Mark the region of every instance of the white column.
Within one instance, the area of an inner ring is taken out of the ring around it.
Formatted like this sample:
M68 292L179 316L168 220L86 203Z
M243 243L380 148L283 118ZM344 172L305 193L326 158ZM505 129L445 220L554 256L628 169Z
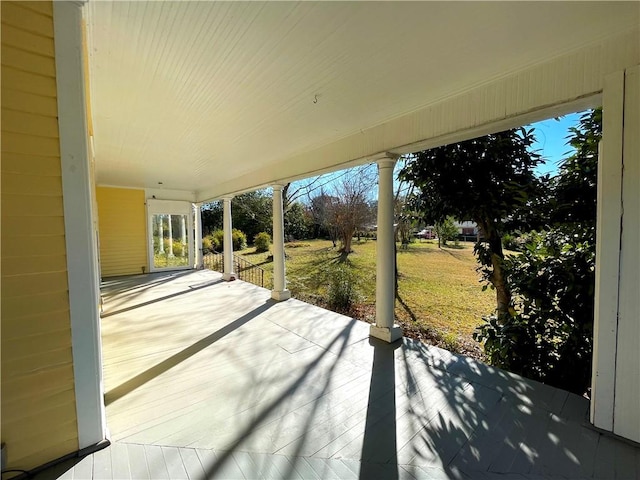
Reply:
M614 73L605 78L603 93L603 134L598 165L598 181L596 249L594 335L591 410L591 421L595 426L640 443L640 352L637 347L640 337L640 323L637 318L640 307L640 276L638 267L640 261L640 191L637 186L640 175L640 143L637 133L640 128L640 64L623 72Z
M180 218L181 230L181 243L183 248L182 249L182 254L181 256L185 257L187 254L186 248L185 248L187 244L186 223L186 216L181 214Z
M274 274L272 298L278 301L286 300L291 297L290 291L286 289L286 274L285 261L284 238L283 207L282 195L283 185L276 184L272 186L273 190L273 252Z
M164 238L163 223L164 215L158 215L158 226L159 248L159 253L165 253L164 248Z
M195 248L195 268L199 269L203 268L203 257L202 238L203 240L202 229L201 203L197 203L193 205L194 209L195 233L194 250Z
M223 200L223 219L224 243L223 248L224 266L223 279L227 281L231 281L236 279L236 275L233 271L233 252L232 229L232 220L231 203L232 197L225 197Z
M174 257L173 248L172 221L172 217L169 213L169 215L167 215L168 221L168 237L169 235L168 242L168 257L170 258Z
M378 182L378 203L377 226L376 257L376 324L371 326L370 335L388 342L392 342L402 337L402 332L400 327L394 324L395 294L395 269L394 206L393 183L393 171L397 157L392 157L378 162L379 177Z
M84 449L106 440L106 429L102 380L101 343L99 312L98 256L92 205L92 182L86 114L86 99L83 57L82 2L53 2L58 121L60 150L69 299L69 308L78 439L78 449Z

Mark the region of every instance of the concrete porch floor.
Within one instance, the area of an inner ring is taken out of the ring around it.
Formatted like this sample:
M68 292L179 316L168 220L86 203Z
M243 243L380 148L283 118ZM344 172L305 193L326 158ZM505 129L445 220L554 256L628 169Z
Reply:
M72 460L44 472L35 478L314 478L405 479L440 478L584 478L640 478L640 448L595 431L588 426L588 400L406 338L391 345L368 339L369 325L293 299L279 304L271 301L269 291L241 281L223 282L220 274L209 271L188 271L109 279L103 283L104 309L102 319L105 401L112 446L82 459Z

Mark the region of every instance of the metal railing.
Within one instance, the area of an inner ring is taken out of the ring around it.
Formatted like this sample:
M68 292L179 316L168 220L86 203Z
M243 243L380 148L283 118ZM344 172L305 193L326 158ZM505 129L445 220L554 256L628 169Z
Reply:
M234 254L233 257L234 271L239 279L264 288L265 286L265 270L258 266ZM210 253L203 256L203 263L205 268L220 272L224 272L224 258L222 253Z

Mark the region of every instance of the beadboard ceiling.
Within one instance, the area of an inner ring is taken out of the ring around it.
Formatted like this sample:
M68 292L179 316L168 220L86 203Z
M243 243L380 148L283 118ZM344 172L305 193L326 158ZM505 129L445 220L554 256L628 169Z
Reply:
M285 179L289 173L316 170L313 160L306 164L305 154L480 85L638 26L638 3L586 2L235 2L120 2L90 1L88 7L90 91L97 184L138 187L178 189L196 192L215 191L214 185L231 184L248 188L260 184L251 172L273 168L273 179ZM290 172L282 166L295 157L298 163Z

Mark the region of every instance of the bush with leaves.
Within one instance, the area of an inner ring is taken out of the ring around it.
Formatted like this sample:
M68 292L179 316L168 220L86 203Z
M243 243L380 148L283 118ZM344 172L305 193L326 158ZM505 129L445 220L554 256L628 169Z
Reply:
M435 227L436 234L438 238L438 246L447 245L447 242L451 240L456 240L458 236L458 229L455 225L453 217L449 216L440 222L436 222Z
M217 252L221 252L223 249L224 235L224 231L221 229L220 229L213 231L209 236L210 239L211 237L213 249Z
M329 280L327 290L327 304L331 309L340 313L349 313L354 305L359 301L360 297L358 290L356 276L352 271L349 266L343 263L333 266L329 272Z
M270 235L266 232L259 232L254 238L254 242L253 242L257 252L268 252L270 247L271 239Z
M580 394L585 392L590 382L593 327L593 296L595 258L593 244L574 242L571 236L558 231L549 231L542 235L542 242L529 244L520 256L506 256L505 269L508 273L507 277L516 301L510 317L500 325L495 317L491 317L480 327L475 335L476 339L485 341L485 351L492 364L537 380Z
M247 248L247 238L245 234L241 231L237 229L232 229L232 239L233 247L234 251L242 250Z
M215 250L213 244L212 238L209 236L207 236L202 238L202 246L203 254L206 254L211 253Z
M246 236L243 232L239 230L234 228L232 231L232 238L233 250L236 251L245 249L247 246L247 241ZM224 230L216 230L208 237L211 238L213 248L218 252L222 251L224 247Z
M173 250L173 254L176 256L183 256L183 254L186 254L186 249L184 245L178 240L173 240L172 244Z

